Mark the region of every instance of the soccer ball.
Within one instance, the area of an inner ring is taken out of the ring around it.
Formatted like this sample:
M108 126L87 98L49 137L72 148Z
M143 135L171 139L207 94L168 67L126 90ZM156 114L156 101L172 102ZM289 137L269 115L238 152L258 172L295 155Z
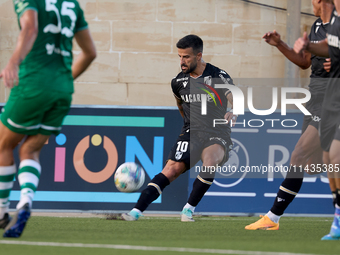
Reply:
M145 179L145 173L143 168L139 165L133 162L126 162L119 166L115 173L114 178L115 185L118 190L122 192L134 192L138 190L144 183Z

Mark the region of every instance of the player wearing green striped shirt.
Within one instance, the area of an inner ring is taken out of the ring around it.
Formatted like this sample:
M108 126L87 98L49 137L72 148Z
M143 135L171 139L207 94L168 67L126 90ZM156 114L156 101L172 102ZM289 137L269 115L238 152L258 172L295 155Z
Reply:
M70 108L73 90L73 80L79 76L90 64L96 56L95 47L81 8L76 0L13 0L15 11L17 15L20 31L15 50L7 65L0 74L6 87L12 89L8 100L1 114L0 133L0 228L5 228L4 237L16 237L20 236L30 215L33 197L38 185L41 171L39 160L40 151L51 134L59 134L63 120ZM25 138L19 149L19 155L20 161L18 175L21 193L15 216L11 219L8 213L10 191L13 185L13 181L16 170L13 155L13 149ZM81 52L73 64L72 43L74 37L81 48Z

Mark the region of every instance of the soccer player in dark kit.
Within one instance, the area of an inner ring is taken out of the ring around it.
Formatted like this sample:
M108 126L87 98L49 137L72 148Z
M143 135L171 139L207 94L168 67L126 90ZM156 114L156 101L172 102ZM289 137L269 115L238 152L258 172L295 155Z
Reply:
M172 90L176 100L178 108L184 120L184 124L182 128L181 133L170 152L169 157L163 170L151 180L147 187L142 193L134 208L128 213L122 214L122 219L129 221L138 220L143 211L162 193L163 189L183 173L190 169L201 159L203 163L202 168L221 166L228 160L229 152L233 146L230 137L231 130L230 125L216 125L214 128L214 119L224 119L235 124L236 116L231 112L227 112L227 107L228 101L232 105L233 101L231 92L227 89L215 88L215 84L228 84L232 85L232 80L226 72L208 63L204 62L202 58L203 48L203 42L200 37L193 35L188 35L178 41L177 45L179 58L182 71L171 82ZM213 171L201 171L195 180L193 185L193 189L188 200L181 213L181 221L188 222L193 222L194 220L192 216L195 208L211 185L214 179L214 175Z
M340 12L340 0L334 0L335 9L328 28L327 38L319 43L312 43L307 37L306 33L295 42L294 49L297 53L306 50L315 55L326 57L330 57L332 63L330 73L330 78L327 85L325 95L325 99L323 103L321 116L322 120L320 124L320 134L321 146L324 151L323 159L326 164L328 172L333 172L334 174L337 191L337 199L335 207L335 213L333 222L331 228L330 233L324 236L321 240L340 240L340 168L340 90L340 50L339 46L340 36L340 20L338 16Z
M305 116L302 128L302 134L292 153L290 164L290 170L280 187L271 209L266 215L254 223L244 227L248 230L279 230L279 219L300 190L303 180L304 170L311 170L310 173L316 173L312 168L318 164L322 164L322 152L318 130L321 117L321 109L328 80L330 68L330 59L313 55L306 51L301 53L297 53L280 39L280 35L275 31L266 33L263 37L267 43L276 47L286 57L295 64L304 69L311 67L312 72L309 87L311 94L311 100L307 103L306 108L313 115L309 116ZM326 38L327 31L334 7L331 0L313 0L312 3L315 16L319 17L312 26L309 36L309 41L318 42ZM330 178L330 185L332 192L336 193L336 189L334 179Z

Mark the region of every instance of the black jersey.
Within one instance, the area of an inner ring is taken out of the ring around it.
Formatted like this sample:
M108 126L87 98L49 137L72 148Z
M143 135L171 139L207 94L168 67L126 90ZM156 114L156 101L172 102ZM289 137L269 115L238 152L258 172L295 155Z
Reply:
M311 57L311 70L312 72L310 76L311 79L309 87L311 93L314 94L324 94L327 83L327 79L317 79L320 78L327 78L329 77L329 73L325 70L323 65L325 61L326 58L313 55ZM318 18L314 23L311 28L311 31L309 35L309 40L312 42L317 43L325 39L327 35L327 31L329 24L330 23L323 24L321 18Z
M331 59L331 65L330 78L327 85L326 93L324 102L323 107L328 110L340 112L340 84L339 80L340 76L340 19L335 9L333 15L331 19L330 24L328 30L328 35L327 35L329 50L329 55Z
M174 95L179 99L183 101L184 121L183 129L188 129L189 127L191 131L198 130L211 133L230 134L230 125L217 125L214 128L214 119L224 119L224 116L227 110L227 101L226 96L230 91L227 89L215 89L215 84L229 84L233 85L233 81L227 73L219 68L207 63L203 74L197 78L190 77L190 74L179 73L172 81L171 84ZM206 115L202 115L202 98L206 98Z

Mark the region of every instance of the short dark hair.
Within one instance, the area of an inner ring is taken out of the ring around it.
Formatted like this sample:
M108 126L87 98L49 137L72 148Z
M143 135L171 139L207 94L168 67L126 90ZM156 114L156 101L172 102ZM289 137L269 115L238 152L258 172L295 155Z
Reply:
M203 53L203 43L202 39L199 36L191 34L182 38L177 42L176 47L180 49L192 48L194 53L196 54L200 52Z

